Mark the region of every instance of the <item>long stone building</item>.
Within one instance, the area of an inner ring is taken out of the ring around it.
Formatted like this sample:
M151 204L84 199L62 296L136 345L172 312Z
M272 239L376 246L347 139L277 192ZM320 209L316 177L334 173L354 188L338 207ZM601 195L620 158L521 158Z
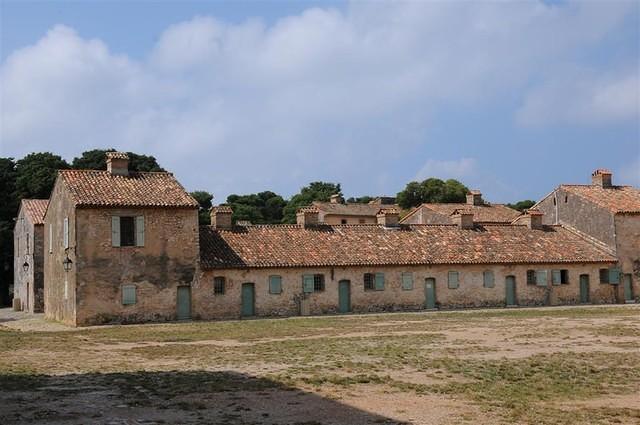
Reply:
M543 224L544 214L534 209L505 224L480 222L473 208L457 208L447 224L400 224L397 209L379 204L373 224L323 224L316 205L300 209L296 225L232 225L230 206L218 206L211 209L211 226L198 226L198 204L170 173L129 173L127 155L109 152L106 171L60 170L44 218L44 304L46 317L77 326L185 319L220 319L256 316L283 316L349 312L372 312L447 308L551 305L617 302L617 287L610 278L617 272L618 258L608 246L567 225Z

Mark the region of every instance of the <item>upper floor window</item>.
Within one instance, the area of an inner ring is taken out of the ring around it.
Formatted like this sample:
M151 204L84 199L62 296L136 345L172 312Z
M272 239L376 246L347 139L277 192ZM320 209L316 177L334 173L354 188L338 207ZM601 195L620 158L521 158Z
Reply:
M125 246L144 246L144 216L112 216L112 246L116 247Z
M347 224L347 219L341 219L341 224Z

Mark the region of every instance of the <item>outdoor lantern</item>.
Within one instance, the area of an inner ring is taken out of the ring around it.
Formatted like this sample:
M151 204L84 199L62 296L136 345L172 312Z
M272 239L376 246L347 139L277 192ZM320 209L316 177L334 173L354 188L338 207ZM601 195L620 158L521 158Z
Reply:
M25 261L22 266L24 272L27 272L29 268L29 263L26 261Z
M67 256L63 261L63 266L65 271L67 272L71 270L72 264L72 260Z

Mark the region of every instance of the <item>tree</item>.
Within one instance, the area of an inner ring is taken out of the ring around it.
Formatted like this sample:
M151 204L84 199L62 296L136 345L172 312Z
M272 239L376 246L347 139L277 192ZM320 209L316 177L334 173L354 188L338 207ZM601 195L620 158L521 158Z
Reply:
M341 188L339 182L338 184L323 182L312 182L307 186L303 187L300 192L292 197L283 211L283 223L296 223L296 213L298 208L308 205L315 201L328 201L331 195L336 194L341 194Z
M210 225L210 215L209 211L212 206L213 195L208 192L204 191L195 191L190 193L193 198L198 202L199 206L199 225Z
M18 203L16 195L16 165L13 158L0 158L0 197L3 201L0 205L0 305L7 305L9 302L9 287L13 281L13 218L17 213Z
M505 205L511 208L522 212L523 211L530 208L534 205L535 205L535 201L531 200L521 200L523 201L519 201L514 204L507 204Z
M76 169L83 169L106 170L106 153L116 151L112 148L107 149L95 149L83 152L81 156L73 159L72 163L72 167ZM129 170L133 171L150 172L165 171L157 162L155 157L146 155L138 154L131 152L127 152L129 159Z
M233 210L233 221L246 220L254 224L271 224L281 222L283 215L283 209L288 203L279 195L270 191L264 191L256 194L242 195L232 194L227 197L227 204L231 206Z
M417 206L423 203L460 203L466 201L466 195L470 190L460 182L454 179L450 179L445 181L437 178L429 178L421 182L414 181L407 184L404 190L397 194L397 201L400 206L405 209Z
M64 159L59 156L48 152L42 153L32 153L17 161L16 164L16 193L17 199L30 198L34 198L45 199L49 197L57 176L57 171L61 169L68 169L69 165Z
M371 201L375 199L374 198L370 196L363 196L359 197L351 197L346 200L347 203L352 203L367 204Z

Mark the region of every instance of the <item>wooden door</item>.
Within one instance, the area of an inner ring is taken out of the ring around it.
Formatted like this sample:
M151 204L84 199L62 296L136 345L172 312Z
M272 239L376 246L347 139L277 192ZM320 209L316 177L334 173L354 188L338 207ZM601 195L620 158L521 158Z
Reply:
M179 286L177 289L177 320L187 320L191 318L191 288L188 286Z
M340 280L339 283L339 313L347 313L351 311L350 288L350 280Z
M584 275L580 275L580 302L583 303L589 303L589 275L582 274Z
M255 316L255 287L254 283L243 283L241 293L242 309L241 316L245 317Z
M623 276L623 280L624 294L625 302L632 302L634 301L634 297L632 285L632 275L630 274L624 274Z
M507 276L505 281L506 299L506 306L513 306L517 305L516 294L516 283L515 276Z
M436 283L435 278L425 278L425 309L436 309Z

